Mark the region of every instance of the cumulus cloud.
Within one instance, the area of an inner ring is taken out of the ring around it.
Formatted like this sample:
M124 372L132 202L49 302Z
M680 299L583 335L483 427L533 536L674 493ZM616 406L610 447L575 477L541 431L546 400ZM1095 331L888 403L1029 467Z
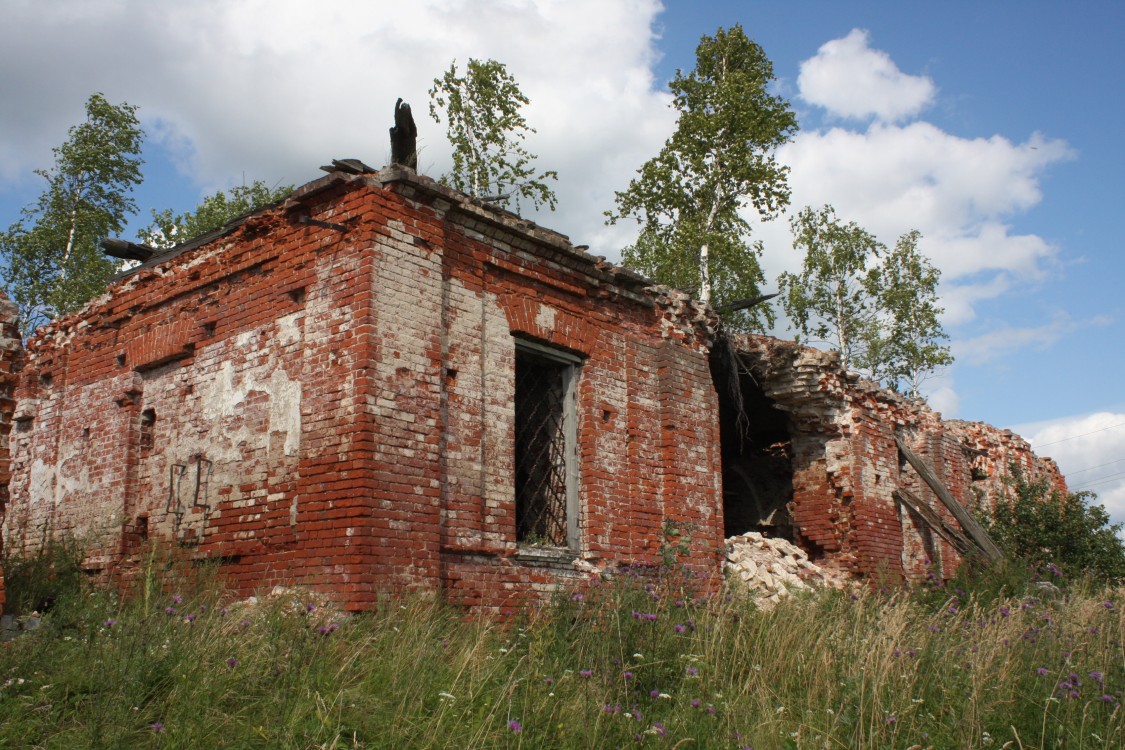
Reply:
M1054 458L1067 479L1071 491L1090 490L1098 495L1097 503L1104 505L1114 522L1125 522L1125 410L1099 412L1029 425L1018 426L1014 429L1028 439L1036 453Z
M867 32L857 30L823 45L817 55L801 64L801 98L827 108L833 115L875 118L865 125L806 128L779 150L778 159L789 166L793 209L832 203L841 217L869 229L889 247L910 228L923 233L919 247L942 272L943 322L950 328L974 322L978 303L1007 294L1023 285L1042 283L1059 264L1057 248L1042 237L1013 229L1014 218L1038 205L1042 199L1041 181L1047 167L1075 156L1066 142L1037 133L1019 143L997 133L962 138L916 117L933 99L936 90L929 79L901 73L886 53L870 48ZM786 221L763 225L760 235L768 251L764 264L769 275L798 268L802 258L793 249ZM1044 327L1058 326L1057 322L1045 321Z
M389 159L388 130L396 97L411 101L420 131L420 171L437 177L450 167L450 151L442 128L427 117L428 89L453 59L494 58L506 64L531 100L526 119L539 131L526 142L544 169L558 169L559 214L534 217L589 244L615 241L613 231L602 228L602 211L612 204L612 189L623 189L636 166L657 151L672 128L673 115L651 72L656 52L651 24L660 7L657 0L504 1L429 0L392 4L353 0L317 4L283 0L205 0L185 4L176 0L59 0L46 6L31 2L7 3L0 33L0 88L5 100L5 117L0 119L0 180L14 182L50 160L50 147L64 139L66 127L80 119L86 96L100 90L111 100L135 103L149 136L173 150L185 178L207 192L245 179L299 183L317 176L316 167L332 157L358 157L377 167Z
M918 114L933 101L937 89L929 78L904 74L884 51L870 49L868 31L854 28L847 36L827 42L820 47L816 55L801 64L798 85L801 98L808 102L825 108L833 115L845 118L865 119L871 117L886 121L895 121Z

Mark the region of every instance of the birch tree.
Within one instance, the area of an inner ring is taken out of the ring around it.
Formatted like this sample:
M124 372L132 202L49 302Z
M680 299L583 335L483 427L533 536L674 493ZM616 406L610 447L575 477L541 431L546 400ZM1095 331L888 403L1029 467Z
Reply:
M895 390L912 397L919 397L922 383L936 370L954 362L949 347L941 342L948 340L939 319L942 311L936 291L941 272L917 249L921 234L915 229L899 237L894 249L884 259L878 271L878 301L880 313L880 331L869 351L865 365L875 378L882 381Z
M453 147L453 169L441 178L443 184L474 196L488 197L502 203L514 202L517 213L522 201L529 201L536 208L544 204L554 211L557 199L546 181L558 179L555 171L538 172L533 164L537 157L522 146L527 134L537 132L527 124L521 110L530 102L504 64L491 59L483 61L470 58L462 76L455 60L441 78L436 78L430 91L430 116L439 124L445 119L449 141Z
M869 232L853 222L844 223L837 217L833 206L826 205L819 209L805 208L791 221L795 248L805 251L800 274L782 273L778 280L783 306L798 333L798 340L814 343L827 343L840 352L842 368L850 369L868 361L870 344L878 338L879 274L874 264L886 248Z
M751 227L745 216L751 208L763 219L772 218L789 203L788 168L776 162L775 149L790 140L797 130L796 117L785 99L768 91L774 78L772 65L760 46L746 37L740 25L702 38L696 52L696 67L688 73L678 72L670 84L675 109L679 112L676 130L657 155L644 164L625 191L616 193L616 209L607 213L608 224L631 216L641 225L638 241L622 253L625 264L666 285L697 290L701 300L721 302L758 295L764 279L759 262L761 245L750 241ZM760 326L769 309L754 308L749 325Z
M21 331L26 335L36 327L60 315L72 312L102 291L119 266L101 253L100 240L124 230L126 218L137 210L130 193L141 181L141 147L144 137L133 104L111 105L101 93L95 93L87 99L85 122L69 128L67 141L53 150L54 166L35 171L48 182L45 190L35 202L22 210L21 217L0 236L0 254L6 262L1 275L9 296L19 305Z

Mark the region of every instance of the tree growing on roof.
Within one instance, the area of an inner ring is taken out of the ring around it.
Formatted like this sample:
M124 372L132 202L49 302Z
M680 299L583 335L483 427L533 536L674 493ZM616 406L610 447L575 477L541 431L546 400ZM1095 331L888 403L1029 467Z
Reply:
M544 204L554 211L557 197L546 181L558 179L555 171L538 172L532 164L537 157L522 146L527 134L537 132L527 124L521 110L530 101L503 64L491 59L482 61L470 58L462 76L455 60L441 78L435 78L430 92L430 114L439 125L445 117L449 141L453 147L453 169L441 178L443 184L474 196L489 197L503 203L513 201L518 212L521 200L529 201L536 208Z
M878 271L878 302L880 313L880 325L877 335L870 343L866 358L858 363L869 370L875 379L882 381L898 392L914 397L919 397L921 385L932 372L953 362L949 347L941 342L948 340L939 319L943 309L938 302L937 289L941 274L917 248L921 235L917 230L911 230L899 238L894 249L885 257Z
M869 361L869 350L879 334L879 274L872 264L886 249L870 232L852 222L843 223L829 204L819 209L805 207L791 221L795 248L805 251L800 274L782 273L778 280L783 306L797 332L797 340L828 343L840 353L842 367L847 370Z
M947 338L938 318L942 311L936 294L940 273L918 249L921 234L914 229L901 236L891 252L866 229L838 218L833 207L827 204L819 209L807 207L791 220L795 247L805 252L800 274L782 273L778 280L782 302L799 340L828 344L841 353L841 365L846 369L856 369L910 397L918 397L921 384L932 371L953 362L948 347L941 343Z
M26 335L43 323L76 310L103 290L119 266L101 253L100 240L124 230L126 217L137 210L130 193L142 181L140 151L144 136L132 104L111 105L101 93L95 93L85 102L86 121L70 128L66 142L54 149L54 166L35 171L48 182L45 190L36 201L23 209L21 218L0 235L0 256L4 257L3 282L9 295L19 306L21 331Z
M161 211L151 210L153 222L137 234L140 242L155 248L167 249L221 227L233 220L269 204L283 199L293 191L293 185L271 188L259 179L248 185L236 186L227 191L219 191L204 198L194 211L176 215L169 208Z
M679 113L676 129L658 154L643 165L625 191L616 193L616 210L607 212L608 224L630 216L641 224L637 243L623 250L624 263L662 283L675 287L698 289L701 300L722 302L759 295L764 278L759 263L761 244L750 241L751 227L744 214L751 208L763 219L772 218L789 203L788 168L776 162L775 149L790 140L797 130L797 120L786 99L768 92L774 78L772 65L760 46L746 37L740 25L700 39L695 69L686 74L679 70L670 84L674 106ZM743 324L760 327L771 315L767 307L752 308Z

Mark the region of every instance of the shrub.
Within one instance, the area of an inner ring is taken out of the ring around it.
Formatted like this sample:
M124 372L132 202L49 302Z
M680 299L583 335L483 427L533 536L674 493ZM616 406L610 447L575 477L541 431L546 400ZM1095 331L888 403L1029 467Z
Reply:
M992 512L981 519L988 531L1009 555L1053 576L1061 576L1063 571L1073 574L1086 575L1103 582L1117 582L1125 578L1125 545L1119 535L1123 524L1110 524L1108 514L1103 506L1092 504L1097 495L1091 492L1065 493L1049 487L1046 480L1028 481L1014 465L1009 480L1012 490L1010 495L997 498Z
M85 575L80 564L84 558L83 546L73 539L47 540L42 548L31 554L5 554L2 564L3 568L6 600L4 609L6 614L22 615L35 611L43 612L50 609L59 601L69 596L77 595L85 584Z

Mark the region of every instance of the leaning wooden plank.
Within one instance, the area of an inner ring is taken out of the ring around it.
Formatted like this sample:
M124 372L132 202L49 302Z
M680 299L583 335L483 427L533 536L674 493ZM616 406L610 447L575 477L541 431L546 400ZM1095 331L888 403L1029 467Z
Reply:
M963 506L956 500L925 461L907 447L900 437L896 435L896 442L900 450L914 469L954 516L968 536L981 550L989 561L997 561L1003 558L1001 550Z
M945 523L929 506L912 493L902 488L896 488L893 492L894 498L914 511L929 527L963 556L967 556L971 552L977 552L978 548L965 536Z

